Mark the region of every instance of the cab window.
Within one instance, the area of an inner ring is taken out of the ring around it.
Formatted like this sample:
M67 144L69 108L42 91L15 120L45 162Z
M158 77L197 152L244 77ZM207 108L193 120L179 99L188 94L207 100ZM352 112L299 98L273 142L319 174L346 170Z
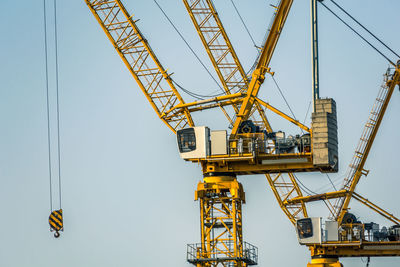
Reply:
M196 150L196 142L195 131L193 128L189 128L187 129L179 130L177 133L178 144L180 152L181 153L190 152Z
M306 218L297 221L297 228L298 234L300 239L309 238L313 236L313 229L312 222L311 218Z

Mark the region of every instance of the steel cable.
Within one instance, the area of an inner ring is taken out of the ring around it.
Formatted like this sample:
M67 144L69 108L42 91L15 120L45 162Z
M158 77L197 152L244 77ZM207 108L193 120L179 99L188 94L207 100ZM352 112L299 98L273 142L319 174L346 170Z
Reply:
M257 45L247 26L244 20L236 6L233 0L231 0L231 2L242 23L250 38L253 43L254 47L259 51L259 46L257 46Z
M51 140L50 133L51 135L50 126L50 117L49 96L49 83L48 62L48 56L47 35L47 26L46 5L46 0L43 0L43 6L44 28L44 39L45 61L45 71L46 87L46 91L47 113L47 132L48 154L48 159L49 175L50 203L50 211L51 213L53 209L52 206L53 201L52 200L52 174L51 153Z
M199 56L198 56L194 50L186 40L169 17L156 0L153 0L154 2L160 10L171 25L181 38L192 53L203 67L209 75L217 85L223 92L225 92L219 83L211 73L210 71L202 61Z
M60 139L60 122L59 101L59 84L58 51L58 42L57 21L57 9L56 0L54 0L54 29L55 37L54 35L55 47L55 56L56 78L56 102L57 124L57 137L58 163L58 167L59 195L59 204L61 210L62 204L61 206L62 202L61 177L61 160Z
M400 58L399 54L398 54L387 45L380 39L374 34L364 26L350 14L343 8L339 5L333 0L329 0L335 5L342 11L347 15L361 27L377 40L379 42L395 55L399 58Z
M332 10L322 2L320 2L321 4L322 5L338 19L344 24L357 35L370 46L383 57L391 64L394 66L396 65L385 55L383 53L364 37L359 33L352 27L340 17Z

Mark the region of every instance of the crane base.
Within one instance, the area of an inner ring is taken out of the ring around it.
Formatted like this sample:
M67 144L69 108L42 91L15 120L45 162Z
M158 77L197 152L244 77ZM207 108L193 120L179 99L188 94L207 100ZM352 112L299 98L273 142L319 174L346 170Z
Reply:
M339 262L338 258L315 258L317 259L313 259L310 261L312 262L307 264L307 267L343 267L343 265Z

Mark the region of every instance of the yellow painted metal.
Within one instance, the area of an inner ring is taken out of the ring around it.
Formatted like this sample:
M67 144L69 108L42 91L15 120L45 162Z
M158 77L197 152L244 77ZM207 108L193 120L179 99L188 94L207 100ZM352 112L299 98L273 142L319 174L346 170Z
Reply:
M311 153L307 153L305 154L290 154L272 155L266 154L264 155L260 154L256 157L252 154L244 154L220 155L212 156L206 159L194 159L191 161L195 162L199 161L202 165L203 173L220 172L227 172L234 173L238 175L264 174L271 173L281 173L306 171L310 172L315 171L321 171L321 169L315 167L312 163ZM265 161L271 161L271 164L264 164Z
M400 225L400 219L399 219L392 214L383 209L355 192L353 192L352 197L379 214L389 220L395 224Z
M279 5L275 14L275 17L270 30L266 41L263 47L261 55L258 62L257 66L252 75L252 78L248 86L247 95L242 104L236 119L234 123L233 128L231 133L231 137L234 138L237 133L242 122L248 119L251 110L256 100L255 99L257 96L260 88L265 79L265 75L268 70L268 66L273 54L291 7L294 0L282 0Z
M90 9L158 115L172 131L195 125L190 113L211 108L221 108L228 119L233 122L224 107L231 105L237 113L233 125L231 139L236 137L240 124L249 118L257 111L260 118L255 123L261 123L268 132L273 132L262 107L265 107L305 130L311 132L309 128L256 97L265 78L265 74L270 71L268 67L292 4L293 0L282 0L276 10L275 17L256 69L249 80L241 65L217 14L211 0L183 0L225 90L226 96L186 104L175 87L170 76L159 61L133 19L124 7L120 0L85 0ZM319 170L312 166L312 153L276 155L233 154L220 156L212 156L204 160L197 159L202 165L204 173L219 172L230 172L236 174L249 174L264 173L280 206L293 224L299 218L308 217L305 203L317 200L340 198L335 208L336 219L341 222L352 197L396 223L400 220L354 192L356 186L362 175L367 173L364 169L365 162L394 89L400 82L400 71L397 65L394 75L387 80L381 91L355 154L351 175L347 177L344 190L313 196L303 196L292 171L314 171ZM222 263L232 263L236 266L247 266L242 233L242 205L245 201L245 195L242 186L235 178L228 176L206 177L203 183L199 183L196 193L196 199L200 201L201 217L201 245L196 256L200 260L196 266L216 266ZM400 256L400 242L327 242L309 246L312 257L319 256L323 258L314 258L308 266L321 266L338 267L342 265L335 259L323 256L344 257L375 256ZM263 159L274 159L281 159L307 159L302 163L286 163L267 166L261 163ZM216 261L216 257L224 258L229 260ZM215 249L220 245L226 249Z
M224 113L232 123L232 119L222 107L230 105L234 107L239 107L243 100L243 95L247 90L249 81L225 32L211 1L192 1L188 10L192 17L202 18L202 22L195 23L213 63L228 95L208 100L185 104L171 80L169 75L162 66L133 19L119 0L105 1L85 0L88 6L108 37L160 118L174 131L194 124L190 113L217 107L222 108ZM234 158L238 156L230 156L228 160L219 158L209 159L212 161L218 161L217 170L228 169L230 164L221 167L225 162L229 162L239 174L250 174L271 172L271 168L267 168L259 164L254 165L254 159L246 159L240 163ZM256 108L261 119L256 120L260 126L260 120L267 132L273 132L260 104L256 102L255 109L249 111L249 114L253 114ZM294 170L313 170L309 159L306 164L290 164ZM272 169L272 172L278 172L288 168L286 164L282 164ZM214 166L214 162L206 164L204 170ZM235 94L230 93L237 90L240 92ZM210 34L214 35L205 41ZM303 155L308 159L311 155ZM297 184L293 184L294 188L298 188ZM188 1L183 1L188 5ZM201 8L196 10L196 6Z
M389 69L386 74L384 84L382 85L375 103L373 107L368 120L364 128L364 130L357 147L344 182L343 189L349 191L347 195L338 199L335 204L333 217L341 224L343 218L347 211L354 191L359 181L363 174L367 174L368 172L364 170L364 166L381 123L395 87L400 84L400 63L396 68L393 75L391 75Z
M183 113L176 113L168 114L167 120L164 113L172 107L178 104L184 104L184 101L172 82L170 76L160 63L150 46L147 40L139 30L133 18L124 7L120 0L85 0L88 6L108 37L116 50L160 118L173 131L194 125L192 118L187 108L183 108Z
M175 110L178 109L182 109L195 106L199 106L199 105L208 103L212 102L217 103L225 100L229 100L242 97L246 94L240 93L235 93L237 94L233 94L216 97L209 99L201 100L189 103L181 104L176 105L166 112L166 114L170 113Z
M280 116L289 121L297 126L310 133L311 133L311 129L306 126L298 121L292 118L286 114L274 107L268 103L258 98L256 98L257 103L258 102L266 108L270 110Z
M346 257L379 257L400 256L400 241L390 241L370 242L361 240L361 241L348 242L344 241L340 242L325 242L318 244L308 246L311 253L312 258L321 257L337 257L341 258Z
M56 210L52 211L49 217L49 224L52 230L57 231L55 232L62 231L63 229L63 211L61 208L60 210Z
M215 69L224 87L227 94L230 94L233 88L237 86L237 82L241 81L243 87L249 95L250 86L255 80L260 81L260 75L250 83L227 35L211 0L184 0L185 5ZM228 159L224 158L212 159L207 162L203 162L203 172L210 169L216 171L236 171L240 174L250 174L296 170L315 170L315 168L308 163L288 166L283 164L274 166L274 171L269 167L258 164L252 157L248 161L231 160L238 156L233 156ZM283 205L282 200L287 198L287 196L303 196L292 174L278 174L272 178L271 174L267 174L267 179L281 207L292 222L308 213L304 204ZM265 73L268 64L271 58L291 5L292 1L283 0L276 14L274 23L272 27L263 51L258 67L258 71ZM242 112L246 113L246 118L237 116L235 122L237 128L232 131L232 138L234 138L240 123L248 118L257 111L261 119L256 119L257 122L261 122L268 133L273 131L264 112L261 105L266 102L257 101L249 105ZM274 108L271 110L309 132L309 128L297 122L282 112ZM248 101L250 96L247 95L246 100ZM225 115L231 120L225 111ZM218 164L213 163L214 159ZM231 82L234 78L235 82Z
M339 261L337 258L315 258L317 259L312 259L310 263L307 264L307 267L343 267L343 266Z
M320 194L307 196L299 197L288 199L286 201L287 204L293 204L305 202L306 203L317 201L333 199L346 196L348 192L347 190L342 190L338 191L330 192Z
M204 182L199 183L195 195L195 200L199 200L200 204L201 230L201 243L196 248L196 256L188 261L197 266L234 266L243 267L254 264L254 259L244 247L245 243L243 240L242 225L242 206L245 202L245 195L242 185L237 181L235 177L227 176L215 176L204 178Z
M219 78L223 85L225 91L228 95L235 91L240 91L245 92L248 83L248 79L244 70L233 47L211 0L183 0L183 1L195 27L202 42L216 71Z
M222 84L226 94L231 94L238 91L246 93L249 85L249 80L243 68L233 47L216 10L211 0L183 0L184 3L194 25L211 61ZM271 132L272 130L261 106L257 104L250 108L249 113L251 115L253 122L261 128ZM237 114L241 103L236 103L232 106Z
M306 210L305 202L292 203L288 203L286 199L295 198L299 198L303 197L302 191L300 189L293 173L288 173L287 176L283 173L279 173L277 174L266 174L267 180L277 200L280 207L292 223L295 224L297 220L303 218L308 217L307 208Z

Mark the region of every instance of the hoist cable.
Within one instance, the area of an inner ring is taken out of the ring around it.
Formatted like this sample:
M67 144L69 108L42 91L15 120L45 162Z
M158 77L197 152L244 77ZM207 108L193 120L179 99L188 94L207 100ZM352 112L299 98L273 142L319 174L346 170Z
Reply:
M336 187L330 177L327 173L325 173L332 186L335 191L338 191Z
M304 191L306 191L307 194L312 195L317 195L317 193L316 193L303 184L293 172L293 175L295 179L299 184L300 185L302 186Z
M293 172L293 175L295 179L299 184L299 187L303 187L302 189L309 195L317 195L317 193L313 191L304 185L297 177ZM329 211L330 209L330 208L327 202L327 200L322 200L328 209ZM308 190L305 190L306 189Z
M220 96L225 94L225 92L217 94L211 95L203 95L195 93L186 89L181 85L175 81L176 80L171 79L174 84L184 92L193 97L200 100L204 100L206 98L210 98Z
M396 65L386 56L377 48L370 42L359 33L352 27L347 23L333 11L322 2L319 2L329 11L338 19L350 29L363 40L377 52L383 57L391 64L394 66Z
M49 84L48 63L48 56L47 35L47 27L46 6L46 0L43 0L43 4L44 24L44 39L45 61L45 65L46 87L46 91L47 113L47 132L48 154L48 165L49 169L50 201L50 211L51 213L53 209L52 204L53 203L52 198L52 175L51 154L51 141L50 132L50 116L49 95Z
M59 101L59 78L58 57L58 42L57 21L57 9L56 0L54 0L54 30L55 36L54 34L55 48L55 56L56 78L56 102L57 124L57 135L58 165L58 171L59 193L59 202L60 210L62 206L61 187L61 162L60 141L60 122Z
M372 36L385 47L395 55L399 58L400 58L399 54L398 54L387 45L380 39L364 26L350 14L343 8L333 0L329 0L335 5L342 11L347 15L355 22Z
M305 124L310 110L311 105L311 101L310 100L308 107L305 117L303 123L304 126Z
M258 47L256 43L247 26L244 20L236 6L233 0L231 0L231 2L234 8L242 23L250 38L253 43L254 47L258 48ZM260 51L258 49L256 50Z
M196 53L177 28L172 21L159 4L156 0L153 0L154 2L158 7L168 21L181 38L192 53L203 67L209 75L221 90L225 93L225 92L219 83L215 78L210 71L202 61L198 55Z
M273 75L271 75L272 78L280 94L285 102L291 113L294 119L297 120L296 115L295 117L294 113L291 108L287 100L278 84L275 79Z

